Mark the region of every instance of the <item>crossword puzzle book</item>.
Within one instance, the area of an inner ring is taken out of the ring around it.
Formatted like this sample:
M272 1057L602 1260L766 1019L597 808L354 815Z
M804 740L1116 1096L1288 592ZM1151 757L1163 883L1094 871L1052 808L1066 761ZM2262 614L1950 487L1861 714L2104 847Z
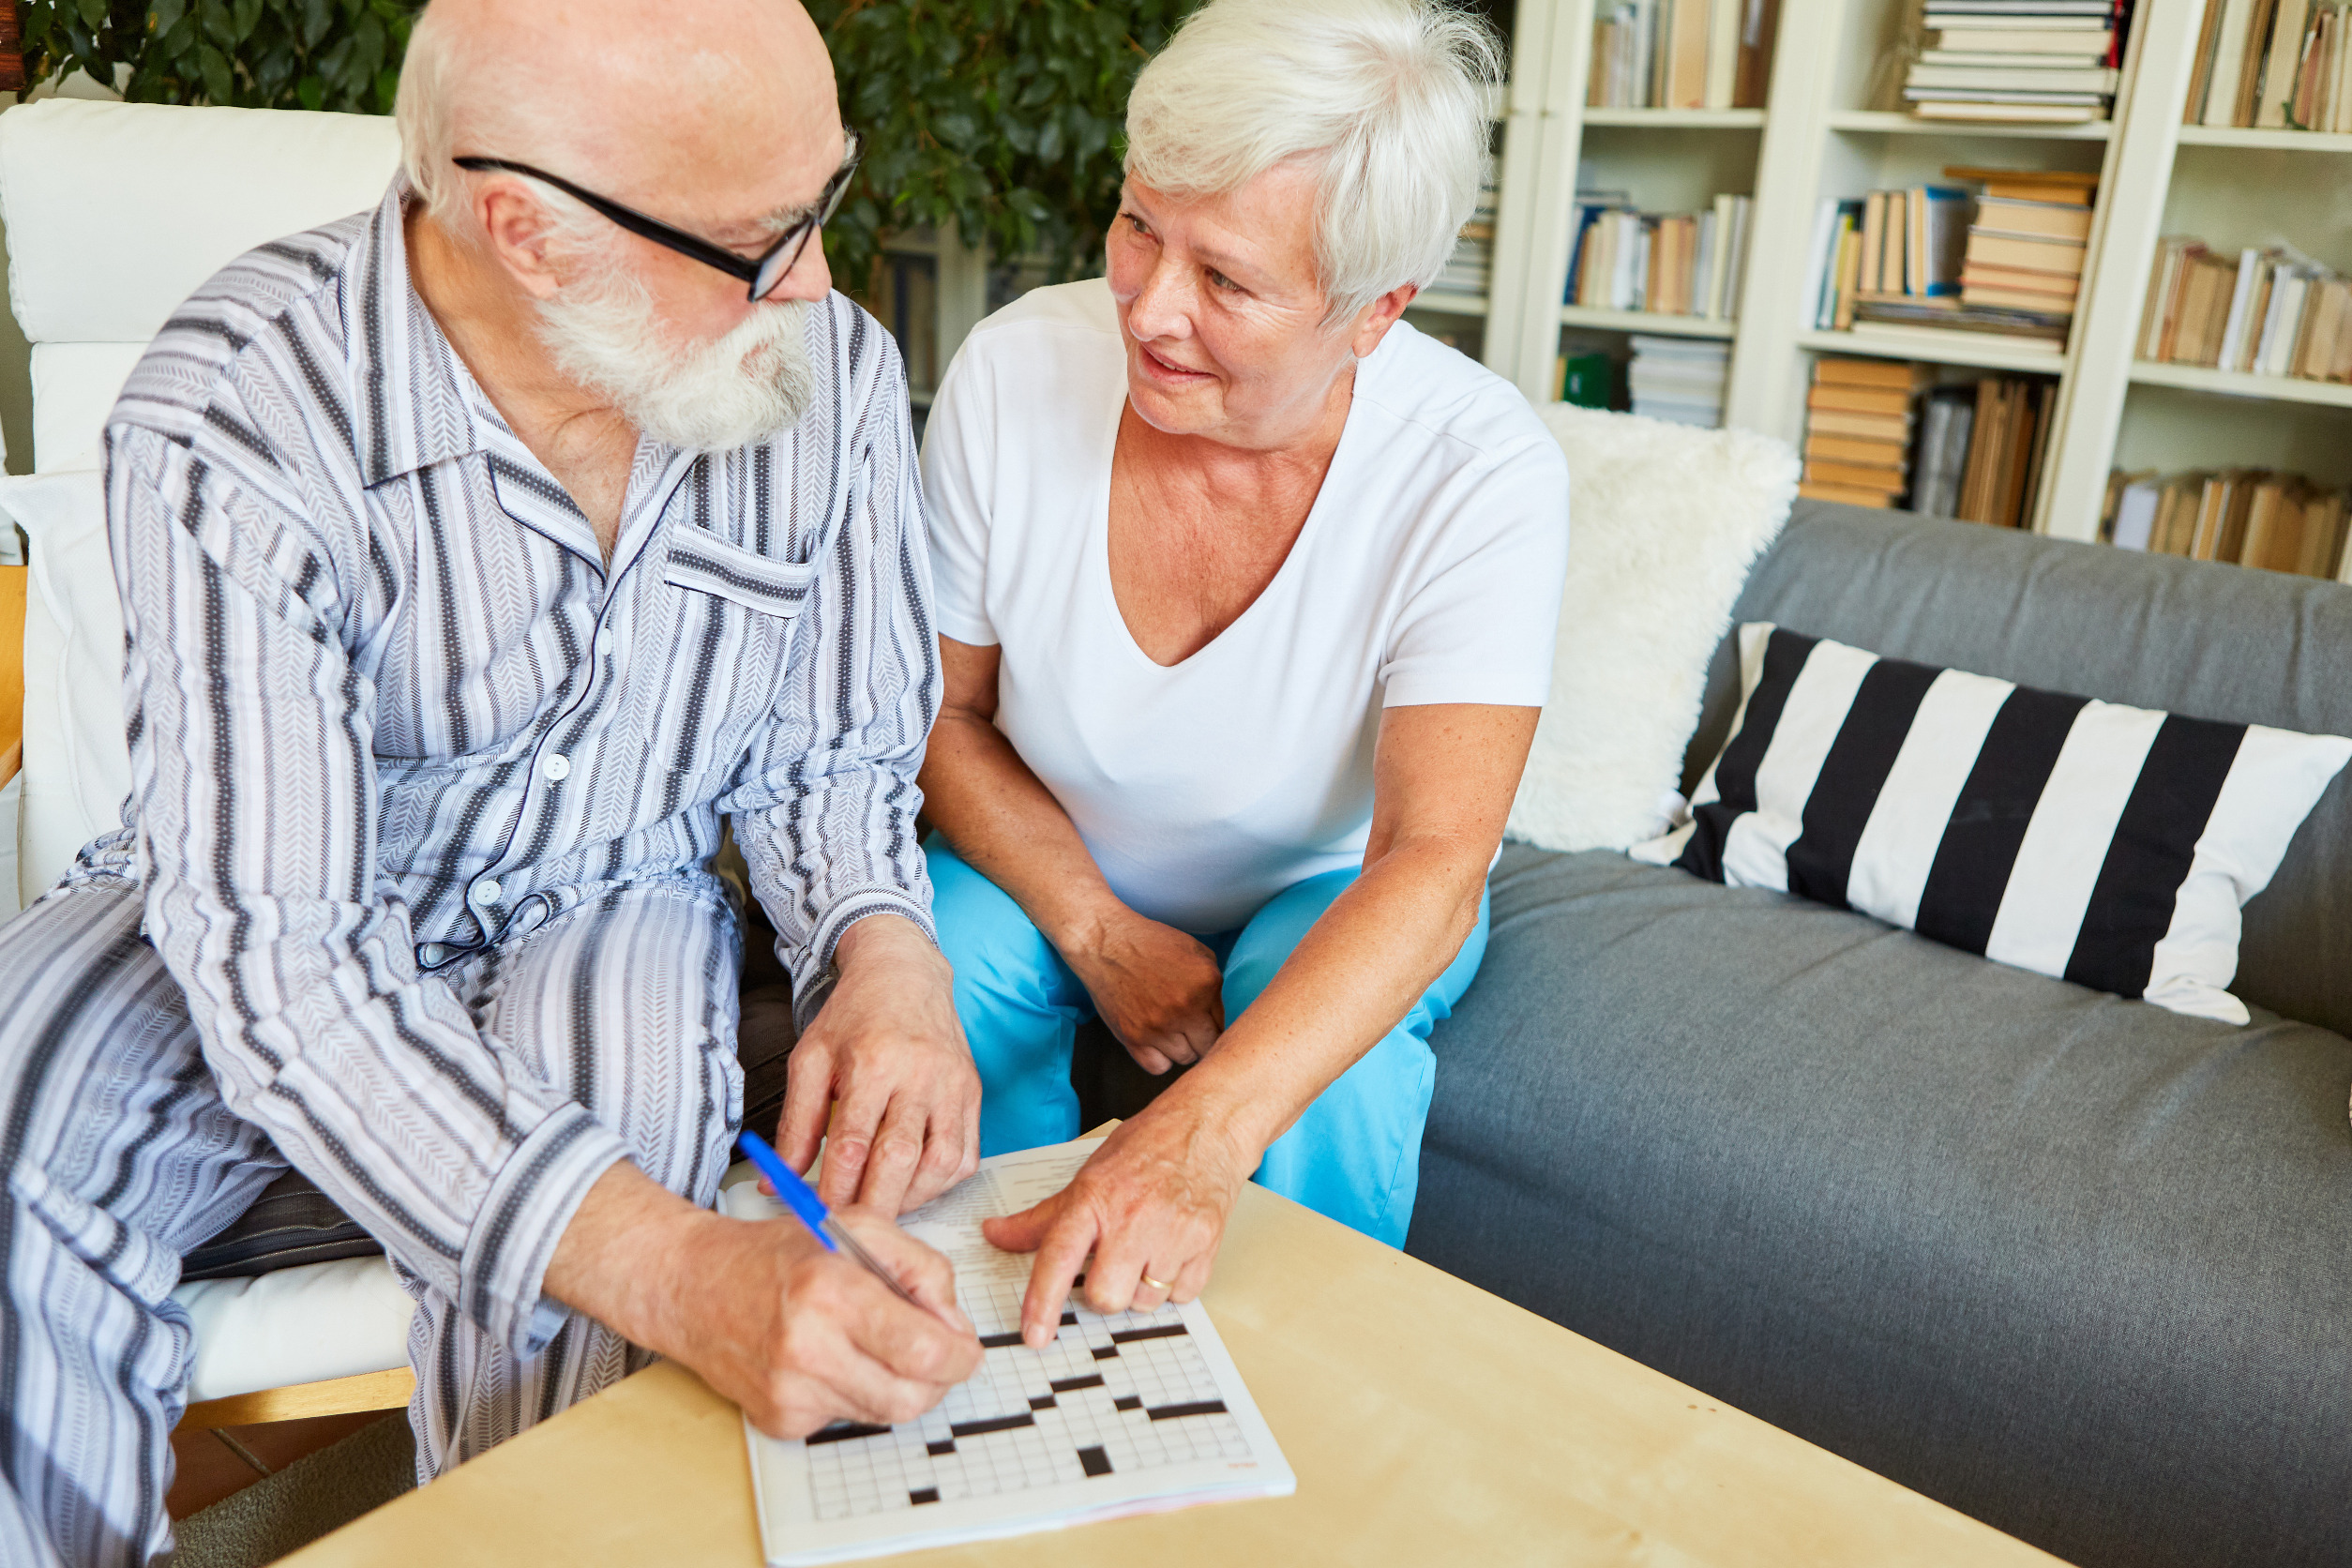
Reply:
M1032 1259L997 1251L980 1236L982 1219L1018 1212L1063 1188L1100 1140L1091 1139L989 1158L971 1180L902 1219L905 1228L954 1261L958 1299L987 1349L982 1368L920 1420L892 1427L841 1423L797 1441L775 1441L746 1424L764 1552L776 1568L826 1563L1220 1500L1291 1494L1294 1478L1200 1304L1101 1317L1074 1304L1064 1312L1057 1340L1041 1352L1021 1344L1018 1319ZM767 1218L785 1212L749 1182L725 1192L720 1208L740 1218Z

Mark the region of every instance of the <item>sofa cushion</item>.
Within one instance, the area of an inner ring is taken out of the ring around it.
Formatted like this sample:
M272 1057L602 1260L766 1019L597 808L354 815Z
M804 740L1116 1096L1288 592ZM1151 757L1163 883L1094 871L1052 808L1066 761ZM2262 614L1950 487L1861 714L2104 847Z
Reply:
M1744 699L1741 726L1699 783L1684 825L1629 852L1719 882L1772 888L1863 912L1992 959L2206 1018L2244 1025L2249 1010L2226 990L2236 972L2242 905L2268 884L2299 825L2352 754L2352 740L2196 718L2028 687L1987 676L1894 659L1759 622L1740 628Z
M390 116L144 104L54 98L24 106L0 122L0 210L8 233L10 304L28 339L39 342L145 342L200 283L246 249L369 206L379 200L399 160L399 137Z
M2242 1031L1996 965L1862 917L1757 889L1727 888L1604 852L1561 856L1509 846L1493 882L1493 937L1478 980L1433 1038L1439 1071L1410 1250L1618 1349L2067 1558L2086 1563L2343 1562L2352 1556L2352 1153L2344 1115L2352 1041L2268 1016Z
M1800 500L1780 540L1749 578L1735 613L1740 621L1766 621L1893 656L2179 715L2319 734L2352 735L2352 681L2344 678L2346 650L2352 649L2352 586L2040 537L2003 529ZM2235 993L2255 1006L2352 1033L2352 778L2339 775L2302 824L2268 890L2248 903ZM1738 700L1734 648L1727 639L1712 668L1704 716L1686 760L1686 791L1721 746Z

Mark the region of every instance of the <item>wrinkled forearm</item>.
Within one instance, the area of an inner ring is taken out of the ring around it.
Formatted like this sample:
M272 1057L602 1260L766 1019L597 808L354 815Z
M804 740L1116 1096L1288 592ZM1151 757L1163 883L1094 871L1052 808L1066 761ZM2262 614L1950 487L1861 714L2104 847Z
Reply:
M1064 954L1086 944L1090 931L1123 910L1068 815L996 727L980 716L951 708L943 713L933 733L922 777L931 819L967 862L1013 898L1035 926Z

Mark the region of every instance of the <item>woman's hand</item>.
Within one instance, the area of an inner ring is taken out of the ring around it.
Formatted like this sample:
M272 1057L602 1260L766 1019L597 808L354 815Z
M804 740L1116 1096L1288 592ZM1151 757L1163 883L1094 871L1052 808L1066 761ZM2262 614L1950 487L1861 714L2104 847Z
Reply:
M1063 953L1093 1002L1100 1018L1139 1066L1155 1076L1203 1058L1225 1029L1221 971L1211 950L1187 934L1121 907L1082 942L1073 942Z
M1002 1250L1037 1253L1022 1308L1024 1342L1041 1348L1054 1339L1072 1284L1083 1270L1088 1305L1101 1314L1153 1309L1168 1301L1190 1302L1205 1288L1232 1205L1263 1153L1242 1148L1205 1113L1191 1107L1170 1107L1164 1098L1116 1129L1061 1193L1019 1214L984 1222L984 1236Z

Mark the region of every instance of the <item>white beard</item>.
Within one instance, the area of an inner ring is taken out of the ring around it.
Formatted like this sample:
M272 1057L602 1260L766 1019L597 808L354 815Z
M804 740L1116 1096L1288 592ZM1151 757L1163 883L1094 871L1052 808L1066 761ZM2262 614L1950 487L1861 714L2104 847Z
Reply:
M561 369L578 384L603 394L649 438L687 451L718 452L737 448L795 424L812 402L817 385L806 341L807 306L801 300L759 304L741 324L716 339L683 346L672 343L659 326L650 293L634 278L614 266L538 302L540 338Z

